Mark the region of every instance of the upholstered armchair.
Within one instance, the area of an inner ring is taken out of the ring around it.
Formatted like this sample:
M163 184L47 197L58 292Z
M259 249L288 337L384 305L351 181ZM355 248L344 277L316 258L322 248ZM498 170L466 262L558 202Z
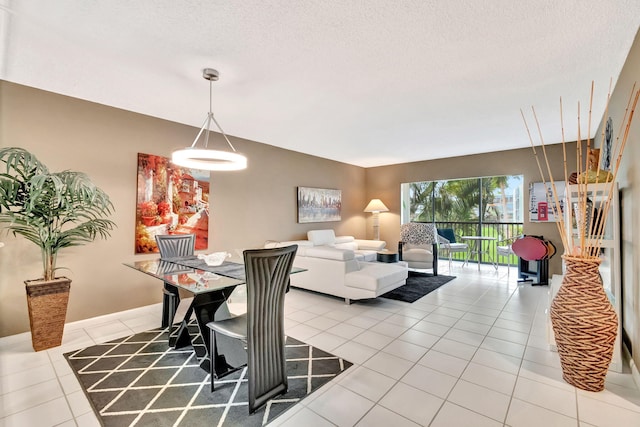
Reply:
M399 260L407 262L410 269L432 269L434 276L437 276L438 256L438 247L437 242L438 236L435 225L430 223L409 222L411 223L401 224L400 239L398 246Z

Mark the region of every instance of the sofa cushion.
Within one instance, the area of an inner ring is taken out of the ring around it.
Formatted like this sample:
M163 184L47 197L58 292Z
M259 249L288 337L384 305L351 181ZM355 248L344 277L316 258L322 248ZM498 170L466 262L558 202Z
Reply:
M407 268L397 265L374 263L360 263L360 270L351 272L345 275L345 285L356 288L374 291L407 279L408 273Z
M332 260L345 261L354 260L355 258L354 252L349 250L343 250L328 246L306 246L302 247L298 247L297 256L302 256L328 259Z
M417 262L433 262L433 256L432 251L421 248L413 247L415 248L403 249L402 254L402 260L410 262L412 261Z
M355 241L355 238L352 236L336 236L335 239L334 243L337 244L346 243L350 243Z
M403 244L403 253L405 251L404 250L417 249L425 250L429 252L432 252L433 248L433 244L416 244L407 243Z
M312 242L315 246L326 245L333 245L336 239L335 234L333 229L329 229L325 230L311 230L307 232L307 236L308 240Z
M360 250L360 249L354 251L356 256L356 259L363 261L370 262L377 261L377 251L373 250Z
M341 243L337 243L333 246L336 248L343 249L355 250L354 251L358 249L358 245L356 242L352 241L352 242Z
M266 242L265 241L264 248L275 248L284 247L296 244L298 247L307 246L313 246L313 244L307 240L284 241L276 241L270 240Z
M362 250L379 251L384 249L386 245L386 241L376 240L370 240L356 239L355 241L358 245L358 249Z

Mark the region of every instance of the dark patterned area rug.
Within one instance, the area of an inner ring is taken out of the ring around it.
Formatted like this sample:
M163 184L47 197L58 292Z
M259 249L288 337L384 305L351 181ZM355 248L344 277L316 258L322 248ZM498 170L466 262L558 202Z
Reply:
M410 271L405 285L388 292L380 296L385 298L412 303L431 292L452 280L455 279L455 276L447 276L443 275L433 276L432 274Z
M156 329L65 354L67 360L79 381L102 425L106 427L141 426L161 427L166 426L261 426L267 424L303 398L351 366L349 362L287 336L286 348L288 383L288 392L271 400L252 415L248 414L248 387L245 368L223 378L215 383L215 391L211 394L209 376L199 365L198 358L192 347L177 349L170 348L167 343L168 329Z

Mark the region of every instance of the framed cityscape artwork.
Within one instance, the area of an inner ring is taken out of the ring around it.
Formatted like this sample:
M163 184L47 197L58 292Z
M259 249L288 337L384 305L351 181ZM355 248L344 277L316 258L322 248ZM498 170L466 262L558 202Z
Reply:
M298 223L308 223L337 221L341 221L341 190L304 187L298 187L297 195Z

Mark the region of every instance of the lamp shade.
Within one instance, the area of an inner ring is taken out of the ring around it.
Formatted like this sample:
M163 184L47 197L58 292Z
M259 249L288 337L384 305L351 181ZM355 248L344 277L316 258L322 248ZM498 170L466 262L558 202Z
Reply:
M389 210L380 199L372 199L369 203L364 210L364 212L385 212L389 211Z

